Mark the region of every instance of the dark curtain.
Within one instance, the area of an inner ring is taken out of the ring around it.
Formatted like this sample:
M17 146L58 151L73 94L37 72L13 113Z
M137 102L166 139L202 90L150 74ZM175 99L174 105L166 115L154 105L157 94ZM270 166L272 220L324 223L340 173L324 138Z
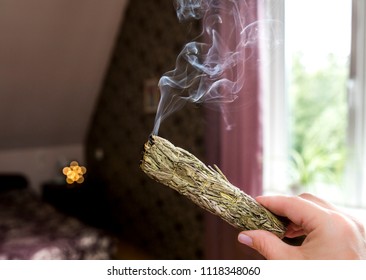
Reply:
M222 22L220 33L226 42L237 44L237 40L247 40L238 51L243 61L241 66L244 70L244 83L235 102L221 105L221 110L213 110L207 109L206 116L206 143L208 164L217 164L232 184L254 197L262 193L262 136L261 105L259 67L259 43L258 36L259 30L257 25L258 17L258 9L256 0L237 1L245 30L239 30L233 31L232 21L228 20ZM207 232L206 259L255 259L262 257L250 249L245 247L237 242L237 235L239 231L211 214L207 214L206 225ZM227 94L224 88L222 94ZM248 35L243 36L243 31Z

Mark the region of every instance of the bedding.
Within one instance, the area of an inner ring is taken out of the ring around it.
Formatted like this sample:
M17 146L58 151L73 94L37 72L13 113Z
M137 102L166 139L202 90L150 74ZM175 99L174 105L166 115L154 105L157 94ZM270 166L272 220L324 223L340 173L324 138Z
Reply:
M70 216L67 216L57 210L50 205L44 202L24 186L26 180L21 180L18 175L17 183L13 180L5 179L3 175L2 181L0 177L0 259L112 259L115 245L114 239L102 230L89 226Z

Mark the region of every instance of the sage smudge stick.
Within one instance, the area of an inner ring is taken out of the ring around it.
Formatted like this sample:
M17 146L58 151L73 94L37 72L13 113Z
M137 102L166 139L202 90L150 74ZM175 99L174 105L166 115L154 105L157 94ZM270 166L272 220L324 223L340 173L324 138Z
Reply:
M230 183L225 176L217 166L212 167L206 165L193 155L184 149L175 146L167 140L153 134L144 145L143 159L141 160L140 167L149 177L177 191L191 200L199 206L212 213L219 216L224 220L233 226L241 230L250 230L261 229L269 231L277 235L278 237L283 238L286 230L285 224L275 215L255 201L252 197L248 195Z

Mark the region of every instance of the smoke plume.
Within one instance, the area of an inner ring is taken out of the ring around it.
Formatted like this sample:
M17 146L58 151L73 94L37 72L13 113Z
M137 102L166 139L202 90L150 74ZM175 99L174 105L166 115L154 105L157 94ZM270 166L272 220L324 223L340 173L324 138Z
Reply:
M243 50L257 43L260 35L259 28L259 22L247 22L245 15L245 0L175 0L175 5L177 16L180 21L201 20L202 26L201 42L194 41L187 43L177 57L175 68L162 76L159 82L160 94L160 100L152 134L157 135L162 121L175 111L181 109L187 102L200 103L213 107L222 108L223 104L234 102L238 97L245 81L244 70L245 62L249 54L243 55Z

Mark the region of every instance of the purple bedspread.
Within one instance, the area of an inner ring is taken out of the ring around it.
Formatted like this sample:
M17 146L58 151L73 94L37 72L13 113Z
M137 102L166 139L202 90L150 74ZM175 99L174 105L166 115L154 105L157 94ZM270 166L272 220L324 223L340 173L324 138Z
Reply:
M113 254L114 242L112 238L101 230L85 225L78 220L72 217L66 216L56 210L51 206L45 203L26 189L18 189L0 193L0 260L3 259L111 259Z

